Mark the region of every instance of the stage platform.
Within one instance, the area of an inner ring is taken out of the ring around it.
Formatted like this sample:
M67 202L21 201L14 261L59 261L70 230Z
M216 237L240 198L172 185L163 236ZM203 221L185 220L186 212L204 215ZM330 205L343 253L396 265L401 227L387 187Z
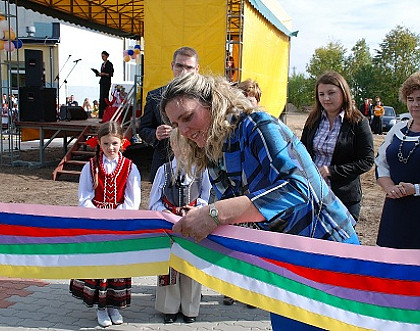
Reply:
M90 118L86 120L78 120L47 122L42 122L24 121L16 122L16 127L22 130L21 132L26 129L34 129L38 131L38 136L32 140L39 140L39 162L35 166L45 166L45 150L55 138L63 138L63 155L66 155L69 144L78 137L83 130L87 127L98 128L100 125L100 119L94 118Z

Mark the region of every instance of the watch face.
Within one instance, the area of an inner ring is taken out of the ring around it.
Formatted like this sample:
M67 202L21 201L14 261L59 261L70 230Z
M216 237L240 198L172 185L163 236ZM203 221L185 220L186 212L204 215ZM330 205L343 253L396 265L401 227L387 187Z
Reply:
M211 216L214 217L218 215L218 213L216 209L211 209L210 212Z

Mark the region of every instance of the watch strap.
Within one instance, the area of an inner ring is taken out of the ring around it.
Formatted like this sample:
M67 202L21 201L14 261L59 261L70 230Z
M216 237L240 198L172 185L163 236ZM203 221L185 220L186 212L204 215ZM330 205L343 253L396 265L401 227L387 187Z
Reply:
M208 206L210 206L209 213L209 215L218 226L221 225L220 220L218 218L218 211L215 207L215 203L212 203ZM213 216L212 211L216 211L216 214L214 215Z
M420 196L420 185L418 184L414 184L415 191L414 196Z

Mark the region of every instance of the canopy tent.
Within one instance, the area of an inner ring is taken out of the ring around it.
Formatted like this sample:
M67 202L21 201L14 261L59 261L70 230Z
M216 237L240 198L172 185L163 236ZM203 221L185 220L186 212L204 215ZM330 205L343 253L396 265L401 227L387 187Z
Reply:
M18 5L53 17L115 35L128 38L137 39L144 36L144 0L11 0L10 2ZM258 11L272 24L278 29L289 36L296 36L296 32L290 32L287 24L290 20L275 1L271 0L250 0L251 5ZM232 2L242 2L237 0ZM274 15L273 8L276 12Z
M26 8L66 21L122 37L134 39L140 39L144 33L144 0L11 0L10 2Z

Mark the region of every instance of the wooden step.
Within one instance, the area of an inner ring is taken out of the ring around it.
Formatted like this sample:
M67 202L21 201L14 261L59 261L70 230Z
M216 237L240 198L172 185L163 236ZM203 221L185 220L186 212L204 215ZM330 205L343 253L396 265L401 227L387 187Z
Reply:
M72 154L75 155L91 156L95 156L96 154L96 152L90 151L85 151L75 150L77 151L72 151Z
M79 176L81 172L82 171L66 170L61 170L57 171L58 174L62 174L75 175Z
M97 134L89 131L92 131L91 127L87 126L78 137L74 144L60 162L53 172L53 180L57 180L60 175L65 174L69 175L80 176L81 171L75 170L65 170L64 167L66 166L70 166L70 169L78 169L78 167L83 166L87 163L86 159L90 158L96 155L96 152L87 147L86 139ZM79 158L74 159L77 155Z
M69 160L65 162L65 164L72 165L79 165L84 166L87 162L88 164L88 161L76 160Z

